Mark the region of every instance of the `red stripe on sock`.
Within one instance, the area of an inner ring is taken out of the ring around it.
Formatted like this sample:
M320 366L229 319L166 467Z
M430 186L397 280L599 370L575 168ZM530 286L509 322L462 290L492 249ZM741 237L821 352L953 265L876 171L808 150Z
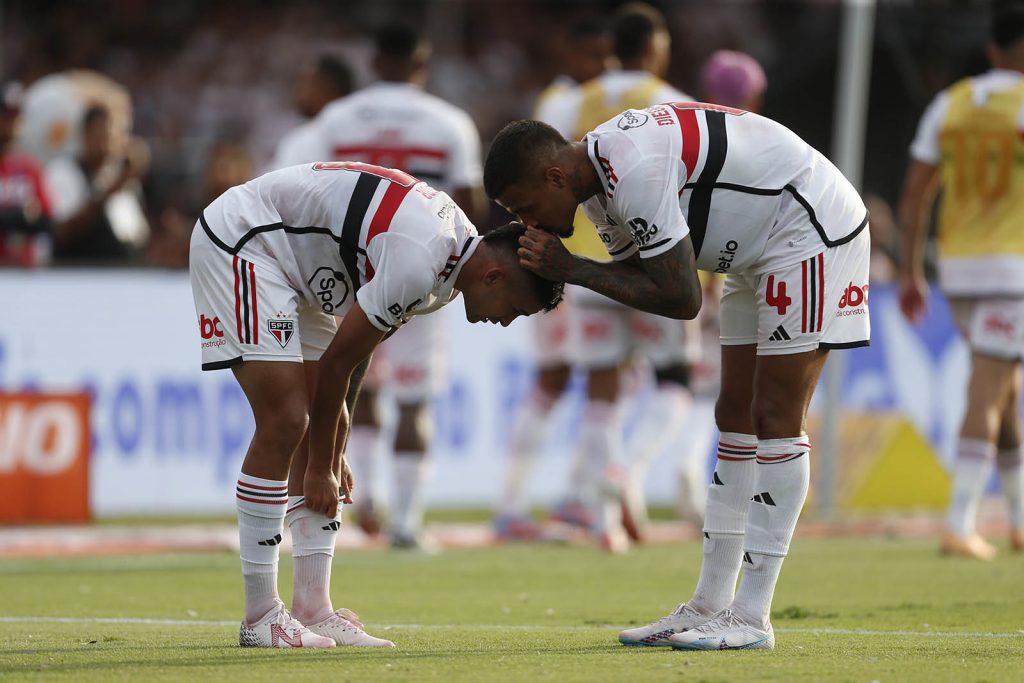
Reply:
M728 456L720 453L717 455L718 459L730 461L746 461L750 460L755 459L753 456L749 457L742 457Z
M270 491L286 491L288 487L287 484L283 486L275 487L264 486L246 483L239 479L237 482L238 485L250 488L263 490Z
M287 504L287 498L279 500L256 499L247 497L240 494L236 492L236 497L241 500L249 502L275 505L282 504Z
M719 443L719 447L722 447L739 450L757 450L757 445L749 446L743 446L735 445L720 441Z

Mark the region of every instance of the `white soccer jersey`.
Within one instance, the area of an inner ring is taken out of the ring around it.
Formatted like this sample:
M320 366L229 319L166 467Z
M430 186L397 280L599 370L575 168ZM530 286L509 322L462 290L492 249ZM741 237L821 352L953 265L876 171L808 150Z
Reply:
M449 197L403 172L360 163L344 162L323 162L277 170L228 190L205 209L200 218L202 228L218 249L254 263L275 265L306 304L343 317L356 300L374 325L385 331L402 324L408 316L434 311L454 298L453 288L459 270L478 245L475 227Z
M798 263L826 249L849 242L867 226L867 211L858 193L830 161L781 124L749 112L709 104L681 102L625 111L585 136L589 156L604 184L605 192L582 204L587 217L596 224L611 258L621 261L637 253L646 258L663 253L690 233L699 269L722 273L761 273Z
M329 104L313 122L319 132L321 148L317 157L305 161L349 160L402 169L446 192L465 187L479 186L482 182L482 171L479 134L469 114L409 83L379 82Z

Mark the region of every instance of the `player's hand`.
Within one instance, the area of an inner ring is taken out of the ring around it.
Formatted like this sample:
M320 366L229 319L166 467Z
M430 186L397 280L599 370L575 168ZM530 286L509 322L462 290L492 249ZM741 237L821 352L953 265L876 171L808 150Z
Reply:
M321 513L332 519L337 516L338 511L340 483L333 471L320 472L307 469L304 477L303 492L306 507L313 511ZM348 498L348 492L344 495Z
M559 238L551 232L533 227L527 227L524 235L520 237L518 253L520 264L525 268L549 280L562 282L567 281L573 265L573 256L565 247Z
M927 310L927 284L921 276L912 274L901 277L900 286L900 308L906 318L912 322L917 323L922 319Z
M352 504L353 502L351 495L354 488L354 477L346 458L342 455L340 466L340 495L342 504Z

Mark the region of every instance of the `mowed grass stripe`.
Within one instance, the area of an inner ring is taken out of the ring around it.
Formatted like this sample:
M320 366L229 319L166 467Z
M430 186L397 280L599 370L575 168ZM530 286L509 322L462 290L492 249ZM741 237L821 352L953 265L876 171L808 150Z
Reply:
M150 618L12 616L0 616L0 623L100 624L136 625L199 626L214 626L225 627L238 625L238 621L193 620ZM815 628L776 628L776 632L789 633L850 635L859 636L905 636L995 638L1024 638L1024 630L1013 632L964 632ZM374 628L395 630L440 629L510 631L607 631L614 627L586 626L565 626L518 624L510 625L492 624L397 624L370 625Z

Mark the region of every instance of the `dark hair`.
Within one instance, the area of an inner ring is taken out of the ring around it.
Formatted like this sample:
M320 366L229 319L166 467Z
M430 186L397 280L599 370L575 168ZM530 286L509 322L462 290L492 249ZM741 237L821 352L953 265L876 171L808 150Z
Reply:
M91 104L85 111L82 118L82 128L83 130L88 128L98 120L108 118L110 115L107 107L101 104Z
M518 265L518 259L519 239L525 234L526 228L522 223L512 222L490 230L482 236L483 241L490 246L502 251L509 252ZM557 307L562 300L564 283L548 280L530 271L523 269L527 276L536 299L544 303L544 311L550 311Z
M316 60L316 73L325 78L339 97L350 94L354 88L354 77L351 69L342 59L330 54L323 54Z
M614 21L613 30L616 56L622 61L633 60L642 56L645 49L654 34L667 30L664 18L658 10L645 3L631 3L621 7L618 12Z
M1024 3L1020 0L1006 0L994 4L992 16L991 39L995 46L1004 50L1012 47L1024 37Z
M606 22L600 17L593 15L582 15L573 20L568 29L567 36L570 41L577 41L600 37L604 37L610 35L610 30Z
M518 120L508 124L493 138L484 166L484 185L487 195L492 199L498 197L508 187L521 181L546 154L567 144L566 140L556 129L545 123L533 120Z
M405 61L411 59L423 40L422 36L410 25L402 23L389 23L379 28L375 34L375 47L379 56L400 61Z

